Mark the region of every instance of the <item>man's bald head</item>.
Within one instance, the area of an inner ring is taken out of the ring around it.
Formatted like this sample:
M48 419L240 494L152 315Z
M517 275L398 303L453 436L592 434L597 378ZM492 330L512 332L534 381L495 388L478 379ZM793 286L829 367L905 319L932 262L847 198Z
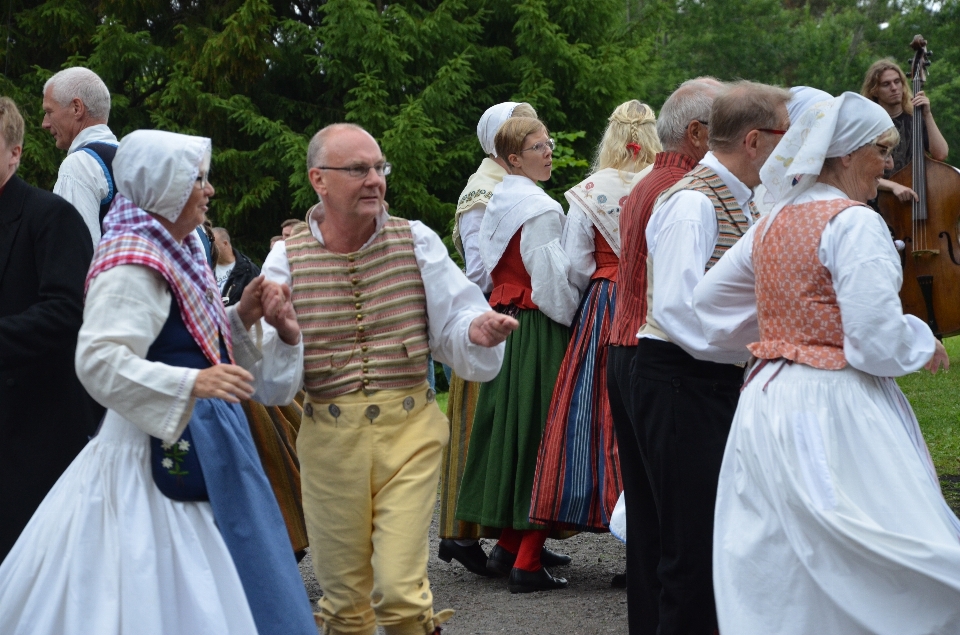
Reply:
M308 145L307 156L307 169L317 167L324 164L326 159L326 155L325 151L328 140L338 132L350 131L368 136L371 140L373 138L369 133L360 126L350 123L336 123L327 126L318 131L312 138Z

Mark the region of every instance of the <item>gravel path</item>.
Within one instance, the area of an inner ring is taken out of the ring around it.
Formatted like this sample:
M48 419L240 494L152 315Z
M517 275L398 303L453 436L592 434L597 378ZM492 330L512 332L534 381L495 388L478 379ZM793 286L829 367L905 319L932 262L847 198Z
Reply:
M454 608L457 614L443 626L444 635L489 635L507 633L513 635L614 635L627 633L625 590L610 587L611 578L625 569L625 546L608 534L581 534L565 541L548 541L547 546L556 551L573 557L572 565L556 569L554 573L567 578L570 584L567 589L526 594L510 594L505 579L479 577L467 571L454 560L449 564L437 559L437 513L430 530L431 550L428 572L433 590L435 609ZM316 601L321 595L308 555L301 563L301 570L311 601ZM494 541L484 541L485 550L489 552Z

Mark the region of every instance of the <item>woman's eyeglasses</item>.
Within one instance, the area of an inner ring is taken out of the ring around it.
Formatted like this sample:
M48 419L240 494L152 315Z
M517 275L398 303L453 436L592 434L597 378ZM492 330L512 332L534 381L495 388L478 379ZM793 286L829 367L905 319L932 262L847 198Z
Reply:
M545 154L549 148L551 152L556 148L556 144L555 139L551 138L546 141L539 142L528 148L521 150L520 152L534 151L538 153Z

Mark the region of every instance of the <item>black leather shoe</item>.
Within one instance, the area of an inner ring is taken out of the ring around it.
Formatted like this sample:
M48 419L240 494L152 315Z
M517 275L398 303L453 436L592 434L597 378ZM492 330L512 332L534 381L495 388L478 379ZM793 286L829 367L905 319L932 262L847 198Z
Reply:
M564 578L555 577L545 567L533 572L513 568L510 573L508 586L511 593L524 593L559 589L567 587L568 581Z
M477 541L469 546L461 546L453 539L442 539L439 544L438 557L445 562L450 562L455 559L471 572L477 575L491 577L496 575L487 569L487 555Z
M502 577L509 575L516 559L516 555L512 554L498 545L494 546L489 555L486 562L486 568L493 576Z
M569 565L572 561L571 557L563 554L559 554L544 547L541 551L540 558L542 566L547 567L553 567Z

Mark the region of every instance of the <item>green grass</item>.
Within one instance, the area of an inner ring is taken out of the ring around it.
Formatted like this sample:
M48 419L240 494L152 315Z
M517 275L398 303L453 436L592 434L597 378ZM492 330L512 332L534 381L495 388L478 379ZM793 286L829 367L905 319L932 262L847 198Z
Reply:
M960 336L944 340L953 370L931 376L925 369L898 379L899 384L913 407L934 462L946 498L955 511L960 509Z
M436 396L436 402L442 413L446 414L449 396L449 392L438 392Z

